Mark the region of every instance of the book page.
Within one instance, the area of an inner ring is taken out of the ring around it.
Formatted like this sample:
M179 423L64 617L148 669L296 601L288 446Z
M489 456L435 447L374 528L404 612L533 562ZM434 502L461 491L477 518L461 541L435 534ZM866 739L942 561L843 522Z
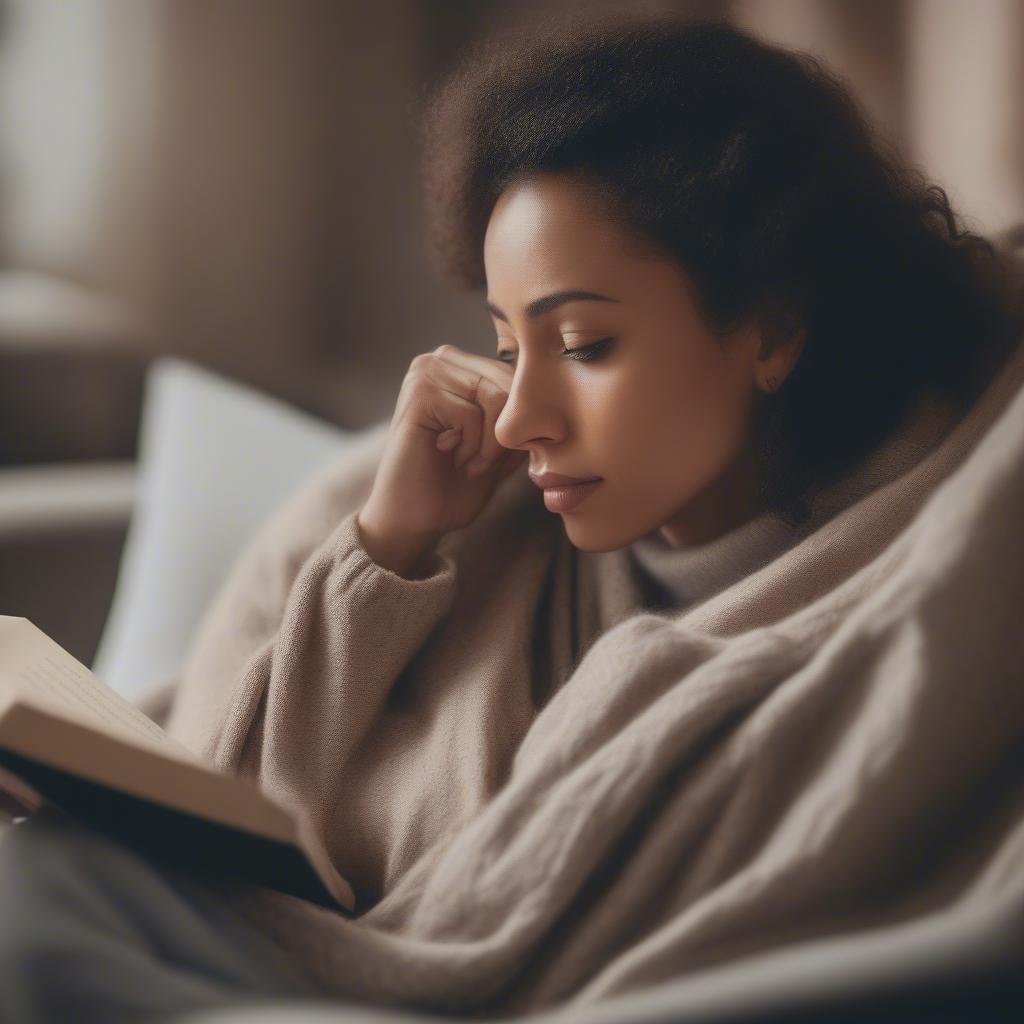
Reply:
M134 743L159 750L163 754L194 763L197 759L194 754L171 737L139 709L100 681L89 670L27 619L0 615L0 693L6 691L83 724L89 724Z

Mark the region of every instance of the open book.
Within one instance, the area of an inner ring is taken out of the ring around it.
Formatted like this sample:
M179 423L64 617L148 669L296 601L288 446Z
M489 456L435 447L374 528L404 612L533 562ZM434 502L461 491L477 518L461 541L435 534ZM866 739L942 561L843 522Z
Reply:
M250 882L284 892L348 914L354 913L355 899L350 885L337 873L319 839L301 813L293 813L269 798L251 781L219 772L162 730L137 707L126 701L27 619L0 615L0 804L29 813L48 802L81 821L167 863L206 874Z

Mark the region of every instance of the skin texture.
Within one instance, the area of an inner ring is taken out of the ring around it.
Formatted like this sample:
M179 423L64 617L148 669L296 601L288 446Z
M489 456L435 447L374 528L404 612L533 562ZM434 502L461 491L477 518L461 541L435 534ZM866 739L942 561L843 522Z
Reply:
M494 317L499 354L514 364L514 378L494 433L502 447L528 452L530 470L577 477L600 476L604 481L584 502L562 516L569 539L578 548L593 552L617 549L658 528L672 545L706 543L757 515L755 468L748 441L753 402L772 376L780 387L803 348L803 330L762 358L762 334L755 321L718 337L699 315L691 279L684 268L608 217L585 186L561 175L547 174L521 179L502 192L491 215L484 245L488 300L508 317ZM572 301L532 320L524 309L534 299L565 289L579 289L615 298L616 302ZM591 362L574 361L563 349L577 349L610 336L614 341Z
M490 218L484 244L488 301L497 331L496 359L468 353L448 344L414 358L403 382L372 491L357 519L364 546L377 564L414 579L443 534L467 526L479 515L502 480L528 463L531 472L602 478L602 484L579 505L561 514L570 541L581 550L596 552L620 549L657 528L672 545L706 543L758 514L757 471L748 431L758 390L783 383L803 348L804 331L766 347L756 319L721 337L699 315L692 280L680 264L607 215L586 186L560 174L523 177L501 193ZM563 291L584 291L605 297L543 303L537 301ZM571 353L610 339L594 358L583 362Z

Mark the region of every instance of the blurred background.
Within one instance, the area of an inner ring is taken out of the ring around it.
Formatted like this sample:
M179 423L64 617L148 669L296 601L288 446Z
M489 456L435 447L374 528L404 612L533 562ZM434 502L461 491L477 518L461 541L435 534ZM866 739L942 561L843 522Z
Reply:
M494 336L480 296L460 294L431 277L417 190L416 106L470 42L515 5L489 0L110 0L5 0L0 13L0 613L28 616L88 664L93 657L115 585L118 561L136 498L138 431L147 367L156 356L175 355L267 393L325 422L354 430L389 416L410 358L443 342L489 355ZM1024 221L1024 0L707 0L672 4L698 18L728 19L766 40L816 54L845 78L878 129L947 190L972 229L991 235Z

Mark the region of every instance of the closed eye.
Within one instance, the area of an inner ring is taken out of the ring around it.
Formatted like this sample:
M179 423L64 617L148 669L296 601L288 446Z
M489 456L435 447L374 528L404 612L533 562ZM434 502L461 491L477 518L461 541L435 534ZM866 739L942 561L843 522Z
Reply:
M587 362L600 358L610 346L614 339L610 337L601 339L588 345L572 349L564 348L560 354L566 356L574 361ZM498 350L497 357L500 361L513 362L515 354L513 350Z

